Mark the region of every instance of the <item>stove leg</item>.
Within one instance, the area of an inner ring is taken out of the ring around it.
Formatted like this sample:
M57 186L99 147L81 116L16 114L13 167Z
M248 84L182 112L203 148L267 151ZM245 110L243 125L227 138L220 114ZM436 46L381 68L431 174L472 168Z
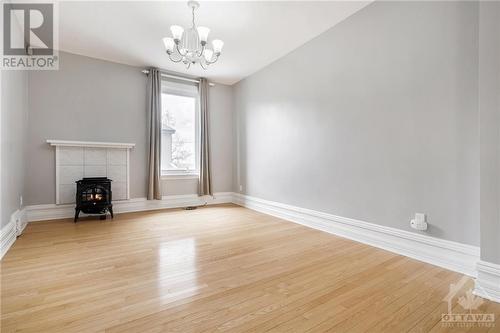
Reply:
M80 209L79 211L79 209L75 209L75 212L74 223L76 223L79 216Z
M113 208L111 207L113 206L109 207L109 211L111 215L112 220L114 217L113 212Z

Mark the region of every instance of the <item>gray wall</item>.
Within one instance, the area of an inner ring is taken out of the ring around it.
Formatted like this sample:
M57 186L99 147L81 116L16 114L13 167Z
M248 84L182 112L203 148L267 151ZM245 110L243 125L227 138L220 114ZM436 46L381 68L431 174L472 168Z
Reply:
M24 71L2 71L1 98L2 103L1 110L1 159L2 163L1 174L1 189L2 195L1 206L1 226L8 224L11 214L20 208L20 196L23 196L24 190L25 144L28 103L28 74Z
M3 226L9 223L11 214L20 208L20 198L23 194L24 186L25 146L26 127L28 111L28 73L24 71L5 70L1 72L1 190L1 218L0 225Z
M500 20L500 2L481 2L480 7L480 42L479 53L480 57L479 72L479 100L480 122L480 154L481 167L480 171L481 185L481 219L480 227L481 233L481 259L500 264L500 152Z
M146 77L139 68L95 59L67 53L60 53L60 69L56 71L33 71L30 75L30 103L29 132L27 142L26 205L55 203L55 173L54 148L45 143L47 139L81 140L136 143L136 147L131 151L130 164L131 162L130 191L132 198L146 197L146 170L147 166L146 143ZM231 88L218 84L211 92L212 122L212 142L222 145L213 148L214 170L214 191L231 191L231 173L232 149L223 142L230 133L232 124L230 98ZM196 181L179 180L164 182L164 194L183 194L196 193Z
M409 218L417 212L428 213L429 235L473 245L479 245L479 145L477 95L478 61L478 4L469 2L380 2L376 1L333 28L262 70L238 83L235 88L237 143L237 157L235 167L235 191L242 185L244 194L362 220L410 231Z

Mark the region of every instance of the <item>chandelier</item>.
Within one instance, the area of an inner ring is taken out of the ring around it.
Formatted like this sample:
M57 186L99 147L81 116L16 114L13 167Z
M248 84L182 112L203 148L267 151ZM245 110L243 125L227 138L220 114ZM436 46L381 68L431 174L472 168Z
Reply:
M197 27L195 23L195 10L200 7L198 1L189 1L188 6L192 12L192 26L185 30L181 26L175 25L170 27L172 37L167 37L163 38L163 42L170 60L176 63L183 62L188 69L192 65L199 63L204 70L211 64L215 63L219 59L224 42L218 39L212 40L212 49L207 47L208 37L210 29L206 27Z

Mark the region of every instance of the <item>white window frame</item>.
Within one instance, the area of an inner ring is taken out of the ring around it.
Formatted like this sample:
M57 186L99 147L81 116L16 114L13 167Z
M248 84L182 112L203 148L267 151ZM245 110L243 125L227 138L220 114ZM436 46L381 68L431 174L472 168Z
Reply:
M162 80L162 94L168 94L195 98L195 170L164 170L162 165L161 168L161 178L170 180L181 179L195 179L199 178L200 166L200 132L201 128L200 121L200 116L199 96L198 87L194 85L177 83L169 80Z

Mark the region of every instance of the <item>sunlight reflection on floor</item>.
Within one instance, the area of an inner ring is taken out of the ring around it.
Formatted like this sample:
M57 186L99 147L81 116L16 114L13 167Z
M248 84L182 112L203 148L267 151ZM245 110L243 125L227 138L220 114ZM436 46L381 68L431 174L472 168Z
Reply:
M197 274L196 259L197 255L196 246L196 240L193 238L186 238L161 243L158 252L158 280L157 278L158 294L162 303L167 303L181 295L184 297L196 294L199 289L205 286L199 286Z

